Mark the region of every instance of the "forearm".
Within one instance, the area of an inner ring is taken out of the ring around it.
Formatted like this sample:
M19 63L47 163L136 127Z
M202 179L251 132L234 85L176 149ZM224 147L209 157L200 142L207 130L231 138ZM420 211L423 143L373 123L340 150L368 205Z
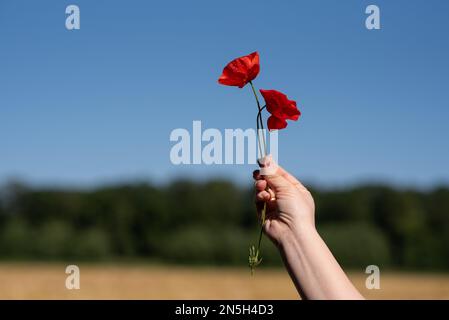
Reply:
M363 298L347 277L342 269L314 227L309 226L285 234L279 246L284 262L296 287L303 299L363 299Z

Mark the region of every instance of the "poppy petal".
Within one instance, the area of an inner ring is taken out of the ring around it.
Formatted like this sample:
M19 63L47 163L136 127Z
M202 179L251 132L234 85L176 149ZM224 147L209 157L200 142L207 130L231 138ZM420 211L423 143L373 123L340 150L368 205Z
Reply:
M278 93L281 93L274 90L267 90L261 89L259 90L263 97L265 101L267 110L271 114L280 118L283 118L282 108L281 105L282 105L279 101Z
M222 75L219 77L218 82L223 85L243 87L250 81L257 77L260 70L259 57L258 52L254 52L249 55L237 58L228 63L223 70Z
M284 113L287 119L291 120L296 121L298 120L301 114L300 110L296 107L296 103L294 100L293 103L288 106L289 107L284 108Z
M286 120L287 119L295 121L299 119L301 112L297 109L296 101L287 99L289 98L286 95L276 90L265 90L261 89L260 91L266 103L266 107L267 111L277 118Z
M270 131L273 130L278 130L287 127L287 123L285 119L283 119L276 117L272 115L268 118L267 123L268 128Z

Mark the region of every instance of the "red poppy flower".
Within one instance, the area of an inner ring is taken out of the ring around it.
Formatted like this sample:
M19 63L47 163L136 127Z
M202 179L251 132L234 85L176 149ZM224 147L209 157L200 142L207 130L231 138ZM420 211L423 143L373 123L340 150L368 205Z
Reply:
M260 90L260 92L264 98L266 103L266 107L267 111L272 114L267 121L268 129L271 130L282 129L287 126L287 119L290 120L297 121L301 114L297 107L296 102L288 99L286 95L278 91L274 90Z
M222 74L218 80L219 83L223 85L243 87L249 82L256 78L260 70L259 57L258 51L251 54L235 59L226 65L226 66L223 70Z

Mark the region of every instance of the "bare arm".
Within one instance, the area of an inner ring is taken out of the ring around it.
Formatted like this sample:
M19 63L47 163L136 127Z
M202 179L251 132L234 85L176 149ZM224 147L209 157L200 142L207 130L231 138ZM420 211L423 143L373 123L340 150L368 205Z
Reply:
M364 299L352 284L318 233L315 228L305 228L294 234L287 234L282 240L279 246L284 262L295 285L298 291L303 298L310 299Z
M265 202L267 205L267 217L264 230L268 237L278 246L287 269L301 297L305 299L364 299L350 281L316 230L314 220L314 201L309 191L295 178L279 166L272 175L261 175L259 171L254 172L256 195L256 202L259 214ZM265 191L268 185L269 190Z

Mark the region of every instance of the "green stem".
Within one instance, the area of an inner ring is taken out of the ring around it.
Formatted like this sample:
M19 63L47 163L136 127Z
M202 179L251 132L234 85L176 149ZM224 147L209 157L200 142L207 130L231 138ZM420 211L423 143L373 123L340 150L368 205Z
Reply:
M259 253L261 242L263 232L263 228L265 223L265 219L263 216L262 221L261 228L259 233L259 237L257 250ZM264 207L262 212L264 213L266 209L266 203L264 203Z
M263 109L261 106L256 90L252 82L250 81L249 83L252 89L252 91L256 100L257 105L258 109L257 124L257 134L259 142L260 144L260 134L259 129L262 129L262 139L264 148L263 150L263 154L261 151L261 154L263 157L267 155L267 150L264 132L264 127L262 119L261 112Z
M264 132L264 127L262 117L262 113L261 115L262 110L267 106L261 107L255 88L252 82L250 81L251 88L257 103L258 111L256 121L257 133L258 145L261 156L265 157L267 154L267 149ZM250 248L249 263L251 270L251 275L253 275L255 267L260 264L261 260L263 260L259 257L260 251L260 247L262 238L263 230L265 224L266 212L266 204L265 202L261 214L261 223L258 241L257 249L253 246ZM263 147L263 153L262 150L262 145L260 135L262 135ZM262 129L262 132L259 131Z
M267 107L265 106L261 108L260 108L257 115L257 137L258 141L259 153L261 156L266 155L266 146L265 141L264 132L262 132L264 147L264 152L262 152L262 149L260 139L260 127L259 127L262 123L262 127L263 127L261 111Z

